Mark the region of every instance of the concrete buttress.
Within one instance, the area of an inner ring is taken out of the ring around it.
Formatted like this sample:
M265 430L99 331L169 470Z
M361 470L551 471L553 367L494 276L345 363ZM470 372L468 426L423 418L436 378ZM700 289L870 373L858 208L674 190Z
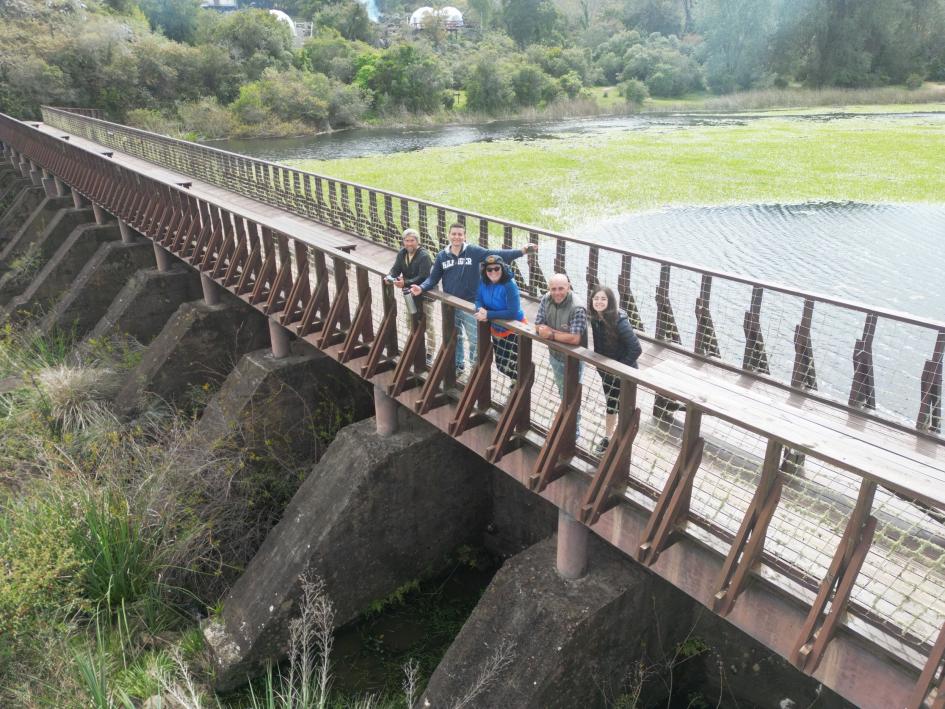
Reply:
M488 466L480 459L421 420L387 437L379 436L373 418L344 427L316 465L225 600L222 621L211 625L204 632L212 649L216 687L221 690L234 689L263 668L266 661L285 656L289 622L297 615L301 575L316 575L323 579L336 611L336 624L345 624L367 608L372 601L385 598L409 581L441 570L450 552L460 545L480 539L490 504Z

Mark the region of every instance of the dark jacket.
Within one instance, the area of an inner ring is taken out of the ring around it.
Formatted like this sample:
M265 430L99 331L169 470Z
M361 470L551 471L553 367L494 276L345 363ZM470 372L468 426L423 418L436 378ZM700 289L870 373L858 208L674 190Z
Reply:
M642 352L642 347L638 338L633 330L628 318L624 312L620 311L618 315L616 339L612 337L608 337L605 326L602 320L595 318L590 319L594 342L594 352L609 357L629 366L636 368L638 359Z
M439 284L442 278L442 290L449 294L468 301L474 301L478 287L481 263L489 254L501 256L507 262L523 256L523 251L519 249L490 250L467 242L458 256L454 255L448 247L437 253L430 275L421 285L422 290L427 291Z
M418 247L411 261L407 263L407 248L402 248L398 253L393 266L388 274L393 278L403 275L405 287L421 283L429 276L432 266L431 254L422 247Z

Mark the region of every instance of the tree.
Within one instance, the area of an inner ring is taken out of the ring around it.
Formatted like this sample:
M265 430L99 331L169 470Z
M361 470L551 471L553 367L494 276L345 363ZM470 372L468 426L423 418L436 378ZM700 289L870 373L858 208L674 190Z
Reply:
M344 0L339 3L329 5L315 15L315 25L321 28L331 28L337 30L340 35L346 39L373 42L376 37L376 32L364 6L354 0Z
M139 5L148 20L152 30L161 32L170 39L180 42L192 43L195 37L197 25L197 16L200 11L198 0L139 0Z
M665 35L680 35L684 25L684 12L679 0L627 0L624 5L623 20L628 28L637 28L646 34L653 33L659 33Z
M414 44L400 44L390 48L376 57L367 57L359 69L355 82L373 91L375 108L382 110L399 107L415 113L437 111L443 106L444 93L450 83L448 74L438 59L428 50Z
M467 109L495 115L510 111L515 102L516 95L510 75L505 66L500 64L497 56L490 53L483 53L475 62L467 80L466 87Z
M508 34L522 47L535 43L549 43L559 34L562 21L561 17L551 0L503 0L502 20Z
M768 72L770 63L770 44L776 28L776 9L774 0L705 0L701 22L704 41L702 48L706 77L710 88L717 93L725 93L752 88L760 83Z
M247 60L257 54L269 59L274 63L284 63L288 58L292 43L292 33L286 24L264 10L254 9L229 14L222 18L212 30L214 40L229 50L232 58L236 60Z

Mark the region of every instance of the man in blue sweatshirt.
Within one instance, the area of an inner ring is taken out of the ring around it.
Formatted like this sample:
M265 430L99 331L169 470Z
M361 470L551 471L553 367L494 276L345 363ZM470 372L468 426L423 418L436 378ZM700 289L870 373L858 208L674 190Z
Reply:
M430 274L423 283L411 286L411 294L418 296L436 286L442 280L442 290L448 294L471 302L475 300L480 278L480 265L483 259L490 255L500 255L506 262L519 258L527 253L537 251L537 245L528 243L521 249L490 250L473 244L467 244L465 228L462 224L455 223L450 226L449 233L450 246L437 254ZM462 372L465 368L465 340L469 340L469 360L474 365L477 357L477 323L473 314L458 310L454 312L457 332L456 369Z

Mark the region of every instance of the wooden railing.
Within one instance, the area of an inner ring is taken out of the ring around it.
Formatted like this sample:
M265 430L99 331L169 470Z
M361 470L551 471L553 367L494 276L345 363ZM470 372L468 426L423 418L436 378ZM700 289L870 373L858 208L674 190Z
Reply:
M528 297L539 297L546 289L546 273L566 272L582 298L595 284L612 285L633 325L645 339L834 405L902 428L941 439L943 367L945 359L945 321L933 320L699 266L609 244L563 234L187 142L81 115L74 109L43 108L46 123L108 147L360 237L391 246L398 245L401 231L411 225L419 230L423 243L433 249L445 247L448 224L458 220L480 244L507 248L528 241L541 245L540 253L515 270L519 286Z
M538 493L565 475L586 474L590 480L582 499L573 503L582 522L592 526L619 504L642 508L648 520L634 554L639 561L652 566L678 538L694 534L726 558L708 605L723 616L731 612L750 580L763 567L812 593L800 595L811 607L788 655L799 668L814 673L838 627L859 622L894 640L901 659L925 666L910 706L919 707L935 684L942 697L939 669L945 660L945 610L937 598L915 611L919 591L940 590L938 563L945 551L934 527L944 518L945 493L933 459L849 432L863 427L806 417L765 400L740 394L700 373L631 368L579 347L567 347L538 337L530 327L508 322L518 337L517 378L507 397L498 396L489 328L479 325L478 359L467 382L458 381L454 365L456 310L471 311L471 304L434 292L442 320L442 345L427 367L423 319L416 319L402 341L398 334L398 298L383 280L386 269L358 254L320 246L261 225L252 215L197 198L184 187L120 165L106 155L85 149L0 115L0 142L13 166L28 164L55 178L315 346L328 351L369 380L384 381L391 396L407 399L421 416L449 407L449 432L456 437L483 425L492 433L482 454L496 465L518 448L535 449L526 484ZM580 368L603 370L619 378L619 420L614 438L601 456L579 445L578 426L601 413L599 400L588 397ZM818 538L837 541L824 564L800 568L791 543L770 538L773 528L816 527ZM759 449L757 469L734 482L714 468L731 456L715 439L735 430L743 442L744 457ZM911 598L886 615L864 601L880 573L865 579L862 570L869 554L879 554L888 593ZM786 503L782 497L810 488L815 473L834 476L822 488L846 500L823 513L824 499ZM553 352L566 361L561 401L547 383L547 357ZM672 454L671 466L656 483L639 459L651 453ZM643 421L644 402L676 401L684 413ZM750 500L698 502L695 494L721 495L722 483L749 491ZM704 510L729 506L737 510L737 527L725 527ZM906 316L880 314L849 305L871 318L888 317L926 329L932 326ZM745 366L760 367L762 344L756 339ZM540 401L556 400L551 420L540 420ZM701 347L711 349L711 324L702 322ZM909 580L923 563L928 573L921 582ZM798 475L798 456L805 456L806 476ZM368 232L385 221L362 221ZM308 175L309 184L325 184L327 179ZM342 194L335 183L331 205ZM702 475L712 479L708 487L697 482ZM557 245L576 243L554 235ZM678 426L679 434L655 438ZM677 266L663 262L661 274ZM745 331L753 327L749 309ZM392 241L397 230L384 230ZM542 272L531 264L532 277Z

